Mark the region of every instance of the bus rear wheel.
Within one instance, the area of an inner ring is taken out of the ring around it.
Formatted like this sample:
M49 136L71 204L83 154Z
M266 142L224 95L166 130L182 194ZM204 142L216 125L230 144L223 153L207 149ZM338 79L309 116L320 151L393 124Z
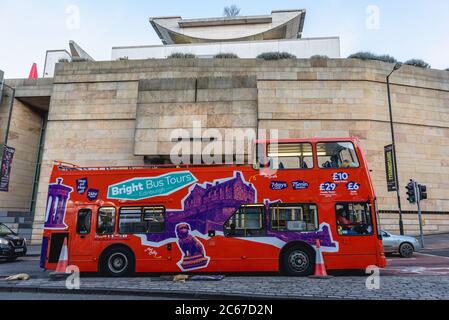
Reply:
M102 256L100 267L100 271L103 275L111 277L122 277L127 276L132 274L134 270L134 256L130 249L121 247L108 249Z
M288 249L282 254L281 259L281 272L288 275L302 277L312 275L315 263L313 254L303 246L295 246Z

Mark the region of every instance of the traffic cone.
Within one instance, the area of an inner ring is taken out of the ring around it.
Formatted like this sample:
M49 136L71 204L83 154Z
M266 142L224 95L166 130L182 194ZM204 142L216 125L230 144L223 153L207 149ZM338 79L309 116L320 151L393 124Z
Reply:
M313 278L326 279L333 277L327 274L324 262L323 254L322 253L319 239L317 239L316 242L316 257L315 270L315 275L309 277Z
M33 63L32 67L29 74L29 79L37 79L38 77L37 64L35 63Z
M69 264L68 261L68 253L67 238L65 238L64 241L61 251L59 259L56 270L54 272L50 273L50 277L54 279L62 279L68 277L71 273L67 273L67 268Z

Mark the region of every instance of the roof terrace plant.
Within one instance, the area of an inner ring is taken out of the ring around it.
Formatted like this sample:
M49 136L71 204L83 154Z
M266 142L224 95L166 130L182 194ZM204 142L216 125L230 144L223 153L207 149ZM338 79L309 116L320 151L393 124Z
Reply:
M235 17L239 15L241 10L241 9L236 6L236 5L232 5L228 7L225 7L224 10L223 15L226 17Z
M420 59L411 59L405 62L404 63L404 64L417 67L426 69L430 69L431 67L432 66L428 63Z
M330 58L326 55L314 55L309 58L311 59L318 59L316 60L321 59L328 59Z
M294 55L287 52L266 52L257 56L257 59L272 60L295 59L298 58Z
M381 61L389 63L397 63L398 61L393 57L389 55L379 55L369 52L358 52L349 56L348 59L352 59L369 60Z
M219 53L214 56L214 58L219 59L237 59L239 58L238 55L237 55L233 53Z
M184 53L176 52L171 54L166 58L171 59L185 59L196 58L196 55L191 53Z

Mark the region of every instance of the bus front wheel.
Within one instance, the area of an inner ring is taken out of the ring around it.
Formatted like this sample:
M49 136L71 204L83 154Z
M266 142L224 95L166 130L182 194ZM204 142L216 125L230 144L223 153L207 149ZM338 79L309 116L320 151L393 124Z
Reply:
M121 277L130 275L134 270L134 256L131 250L127 248L123 247L117 247L115 248L111 248L106 250L102 256L100 264L100 271L103 275L111 277Z
M293 276L300 276L298 277L308 276L313 274L314 264L314 256L311 251L303 246L293 246L282 253L281 260L281 272L288 275Z

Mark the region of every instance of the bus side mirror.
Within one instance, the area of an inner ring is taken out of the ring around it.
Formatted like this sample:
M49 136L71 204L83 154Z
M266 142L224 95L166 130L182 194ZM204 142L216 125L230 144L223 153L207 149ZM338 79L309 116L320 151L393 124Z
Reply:
M216 231L215 230L211 230L208 232L208 236L211 238L216 236Z

